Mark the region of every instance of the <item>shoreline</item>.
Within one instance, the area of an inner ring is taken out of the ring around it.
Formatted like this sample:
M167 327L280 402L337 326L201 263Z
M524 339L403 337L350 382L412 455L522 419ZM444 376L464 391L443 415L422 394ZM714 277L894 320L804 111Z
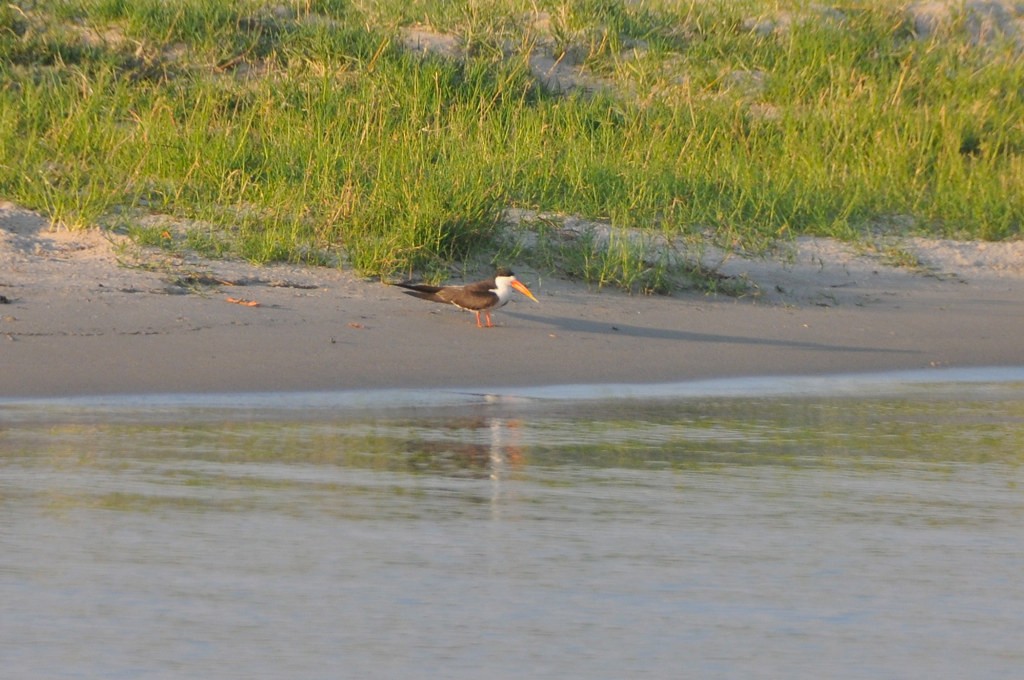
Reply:
M603 402L718 399L821 398L825 399L893 397L897 396L943 398L981 386L988 393L1001 387L1015 390L1024 385L1024 365L965 368L941 368L819 375L790 375L772 374L659 383L591 383L509 387L377 388L310 391L170 393L162 392L95 394L31 397L0 397L0 406L31 410L37 407L118 413L158 415L183 411L198 411L216 421L218 415L243 411L256 413L273 412L313 414L319 413L439 410L450 408L487 408L495 405L529 409L541 404L564 404L581 405Z
M683 292L670 297L631 296L515 268L541 301L539 305L520 297L494 313L495 329L476 329L472 313L404 296L400 290L336 269L282 265L262 266L146 252L131 254L101 233L54 231L36 214L0 203L0 292L9 302L0 305L0 399L125 394L295 392L392 389L514 388L577 384L653 384L726 378L832 375L926 369L1024 365L1024 258L1020 257L1022 243L978 244L970 257L946 241L933 246L946 261L930 262L926 271L887 266L878 259L828 240L801 239L786 260L729 258L720 272L749 280L761 295L738 298ZM1001 256L995 268L978 253ZM259 303L252 307L228 300Z

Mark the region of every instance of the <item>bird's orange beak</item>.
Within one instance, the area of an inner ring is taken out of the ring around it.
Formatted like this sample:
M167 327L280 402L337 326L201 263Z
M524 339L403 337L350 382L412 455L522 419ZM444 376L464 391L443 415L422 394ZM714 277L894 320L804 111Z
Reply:
M539 301L526 286L517 280L511 281L511 286L516 290L535 302L539 303Z

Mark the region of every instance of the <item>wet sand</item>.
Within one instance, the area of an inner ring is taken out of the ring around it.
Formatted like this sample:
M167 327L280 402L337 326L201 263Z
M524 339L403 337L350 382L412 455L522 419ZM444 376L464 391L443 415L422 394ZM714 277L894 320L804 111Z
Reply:
M852 373L910 369L1024 364L1024 265L1020 245L914 241L923 269L886 266L880 259L833 242L807 239L796 243L790 257L776 260L731 258L721 272L749 279L757 293L740 298L682 292L670 297L631 296L546 276L510 262L541 301L538 305L520 296L493 314L496 328L477 329L472 314L405 296L401 290L333 268L268 266L135 251L96 232L53 231L38 215L0 203L0 303L0 398L152 393L334 390L338 389L499 387L592 383L652 383L728 377Z

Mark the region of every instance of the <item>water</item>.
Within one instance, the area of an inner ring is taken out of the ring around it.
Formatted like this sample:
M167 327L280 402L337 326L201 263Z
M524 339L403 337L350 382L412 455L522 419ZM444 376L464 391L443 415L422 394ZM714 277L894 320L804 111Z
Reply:
M0 403L0 677L21 678L522 678L1011 678L1024 667L1024 380L1018 371L992 373L724 383L660 387L522 390L497 397L460 392L162 397Z

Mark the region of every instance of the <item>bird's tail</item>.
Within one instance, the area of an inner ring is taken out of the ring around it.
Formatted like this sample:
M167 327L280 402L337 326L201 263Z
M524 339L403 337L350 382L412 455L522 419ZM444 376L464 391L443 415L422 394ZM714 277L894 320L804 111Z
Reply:
M394 285L413 291L432 294L437 293L442 287L423 284L419 284L407 282L399 282Z
M417 284L405 282L401 282L393 285L406 289L404 292L409 295L423 299L438 302L447 302L436 295L440 291L442 287L423 284Z

